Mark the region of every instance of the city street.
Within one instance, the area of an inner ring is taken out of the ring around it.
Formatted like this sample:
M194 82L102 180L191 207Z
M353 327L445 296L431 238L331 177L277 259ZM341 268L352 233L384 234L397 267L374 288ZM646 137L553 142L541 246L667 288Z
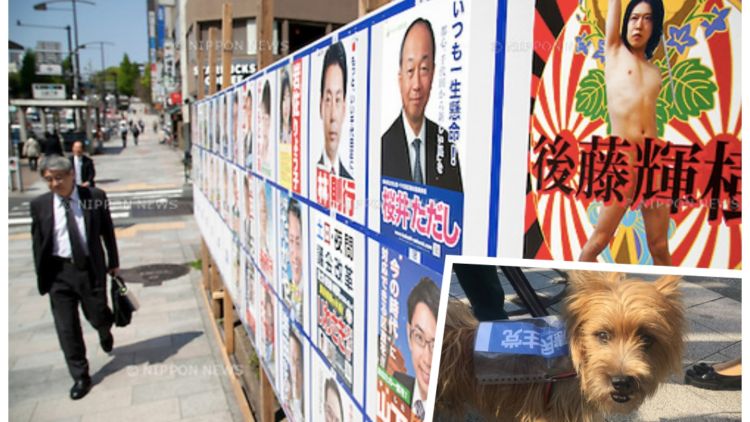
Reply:
M48 296L38 294L33 266L27 201L48 189L39 179L24 193L10 196L9 286L9 413L11 421L110 421L127 420L150 421L237 421L241 419L228 383L225 368L209 326L200 291L201 271L188 265L198 259L200 237L193 217L190 186L184 184L182 155L178 150L159 143L150 128L152 116L147 116L147 130L136 147L130 138L127 149L121 149L119 136L105 143L105 153L94 156L98 184L111 198L123 276L140 301L141 307L127 328L113 327L114 349L109 356L100 349L96 332L81 316L94 386L88 396L78 401L69 400L68 392L73 382L69 374L55 333ZM136 277L155 264L161 264L162 271L148 283Z

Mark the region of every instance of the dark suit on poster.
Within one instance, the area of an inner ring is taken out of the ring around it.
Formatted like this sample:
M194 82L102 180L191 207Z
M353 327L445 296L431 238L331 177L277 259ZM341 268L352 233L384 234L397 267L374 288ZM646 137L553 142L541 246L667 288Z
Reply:
M346 179L353 180L353 178L349 172L347 170L340 160L339 159L339 164L338 177ZM318 165L323 166L324 164L324 158L321 154L321 156L318 162Z
M79 301L83 309L85 317L100 334L108 333L113 323L113 317L107 303L106 286L107 270L119 267L118 255L113 223L109 211L106 194L100 189L77 186L80 207L85 227L85 236L88 255L86 261L77 265L69 259L53 256L55 238L55 194L51 192L40 195L31 202L32 232L33 253L39 291L41 295L49 293L56 330L64 353L70 374L76 380L89 377L85 346L80 323L78 309ZM102 239L107 251L106 264L102 243Z
M94 178L95 180L95 169L94 164L92 159L84 155L81 156L81 182L89 182L89 187L94 187L95 185ZM75 155L72 155L68 158L75 169Z
M415 382L415 378L407 373L397 371L393 373L393 378L409 391L412 392L414 391ZM410 407L412 403L407 403ZM412 399L413 402L413 396Z
M450 164L450 145L447 131L430 120L425 118L425 153L426 160L425 167L425 185L447 189L463 193L460 165L457 157L456 167ZM406 134L402 116L400 114L382 137L381 150L381 176L390 177L413 182L412 171L406 139ZM438 133L443 133L445 141L444 145L445 151L441 159L443 172L439 175L437 167L437 143Z

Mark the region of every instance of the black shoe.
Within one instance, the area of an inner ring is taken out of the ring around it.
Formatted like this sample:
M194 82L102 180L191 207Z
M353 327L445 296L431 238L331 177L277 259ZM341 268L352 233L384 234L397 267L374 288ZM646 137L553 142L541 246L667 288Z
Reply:
M100 334L100 344L102 348L106 353L110 353L111 352L113 348L113 344L114 340L110 330L108 330L104 335Z
M86 377L79 380L76 380L73 386L70 391L70 398L73 400L78 400L84 397L90 390L92 385L90 377Z
M728 376L720 374L711 366L697 365L686 371L685 378L685 383L699 388L713 390L721 390L728 391L741 390L742 376Z

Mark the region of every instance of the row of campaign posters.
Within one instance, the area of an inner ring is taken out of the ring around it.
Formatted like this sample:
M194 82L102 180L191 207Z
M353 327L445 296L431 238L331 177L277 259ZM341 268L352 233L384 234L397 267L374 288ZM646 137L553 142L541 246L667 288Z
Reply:
M654 59L672 83L658 104L659 146L638 153L641 163L629 163L608 140L607 104L599 82L604 78L600 48L605 2L593 0L519 1L400 1L351 24L242 81L192 105L195 214L202 234L289 420L422 420L431 413L437 370L431 366L446 255L496 256L575 260L596 226L598 215L628 183L645 183L642 200L632 205L599 259L606 262L651 263L646 232L639 211L645 199L676 196L669 213L673 265L740 269L741 215L739 60L740 5L725 1L666 2L665 53L657 51ZM698 68L705 80L687 81ZM659 166L643 164L643 157L653 158Z

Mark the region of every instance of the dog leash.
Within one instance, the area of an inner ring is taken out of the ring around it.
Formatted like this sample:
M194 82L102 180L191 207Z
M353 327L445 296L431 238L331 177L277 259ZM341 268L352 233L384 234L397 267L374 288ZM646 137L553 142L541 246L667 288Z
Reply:
M574 371L571 372L563 373L552 377L546 382L544 396L544 403L545 407L549 407L550 401L551 396L555 382L562 380L576 377L577 373Z

